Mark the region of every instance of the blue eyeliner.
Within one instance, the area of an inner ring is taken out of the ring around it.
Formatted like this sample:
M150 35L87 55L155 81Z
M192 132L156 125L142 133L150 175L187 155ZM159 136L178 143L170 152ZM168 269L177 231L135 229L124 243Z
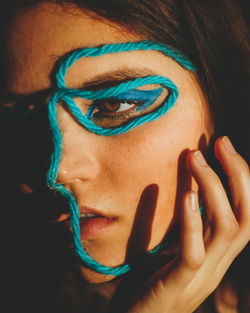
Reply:
M162 93L163 92L163 88L162 87L160 88L148 90L144 90L134 89L121 94L115 97L115 99L122 100L135 101L139 101L144 102L144 104L136 108L136 111L140 111L152 105Z
M163 91L163 87L162 87L155 89L145 90L135 89L129 90L111 98L105 99L102 100L104 101L109 100L113 100L128 101L137 102L141 102L142 104L136 107L134 111L141 111L151 106L158 98L162 93ZM93 113L96 108L99 106L93 103L88 110L86 114L86 117L91 121L93 117Z

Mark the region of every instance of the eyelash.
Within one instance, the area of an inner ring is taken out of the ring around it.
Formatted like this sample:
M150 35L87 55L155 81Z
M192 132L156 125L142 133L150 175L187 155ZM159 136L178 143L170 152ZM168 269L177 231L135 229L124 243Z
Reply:
M160 85L153 85L155 86L148 85L148 87L141 89L132 89L113 97L84 101L79 100L78 107L87 119L99 127L104 128L114 128L119 127L128 123L136 118L142 117L147 114L151 113L160 107L166 100L169 94L169 89Z
M85 116L94 123L98 126L105 128L109 128L118 127L124 125L128 123L135 118L139 117L152 112L156 109L165 101L169 91L161 86L157 88L141 89L132 89L123 93L116 97L105 98L103 99L93 100L92 103L85 103ZM162 96L164 89L167 93L165 99L158 97Z
M145 101L134 100L120 99L111 98L107 99L99 100L93 102L92 104L95 108L93 112L93 115L96 114L95 118L98 118L98 120L104 119L105 118L113 120L122 120L124 116L125 118L130 117L133 112L134 112L134 109L146 103L145 102ZM108 104L112 107L112 105L117 105L119 106L115 110L111 110L109 111L105 105ZM127 110L119 111L122 105L126 104L130 106ZM96 108L100 110L99 111L95 113ZM105 110L107 114L103 114L101 113L105 113Z

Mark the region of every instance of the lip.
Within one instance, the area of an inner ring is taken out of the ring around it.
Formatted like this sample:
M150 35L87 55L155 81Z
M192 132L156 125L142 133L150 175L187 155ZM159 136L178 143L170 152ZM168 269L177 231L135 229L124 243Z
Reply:
M107 230L116 220L116 218L112 216L105 214L104 213L88 207L84 206L79 206L80 217L79 221L80 227L80 235L82 240L92 239L101 233ZM82 214L94 214L97 216L95 217L81 217Z

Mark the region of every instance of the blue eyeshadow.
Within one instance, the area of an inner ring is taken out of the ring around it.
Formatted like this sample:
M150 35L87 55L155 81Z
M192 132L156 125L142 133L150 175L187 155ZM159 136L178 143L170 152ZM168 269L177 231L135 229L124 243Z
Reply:
M148 90L144 90L134 89L123 93L119 95L114 97L115 99L120 100L136 101L140 101L144 103L136 108L136 111L140 111L152 105L162 93L163 92L163 88L162 87L160 88Z
M158 98L162 93L163 91L163 87L159 87L161 88L147 90L133 89L122 93L116 96L111 97L115 100L128 101L137 101L143 103L134 110L137 111L141 111L151 106ZM88 110L86 114L86 117L90 120L92 119L94 110L98 107L96 106L98 105L92 104ZM106 100L108 99L104 99L102 100Z

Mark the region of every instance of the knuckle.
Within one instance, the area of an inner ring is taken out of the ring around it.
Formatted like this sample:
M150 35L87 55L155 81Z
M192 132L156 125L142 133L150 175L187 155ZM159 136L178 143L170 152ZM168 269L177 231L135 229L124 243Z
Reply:
M246 214L245 221L242 223L244 228L244 225L250 232L250 211L249 209L249 214Z
M249 168L247 164L242 164L242 166L238 168L232 173L228 173L228 177L233 180L245 182L244 181L250 180L250 173Z
M250 168L247 162L239 155L238 154L239 162L241 165L241 170L247 174L250 175Z
M244 235L245 234L246 237L249 241L250 239L250 220L246 221L242 223L241 224L241 228L240 226L241 230L241 231Z
M205 258L205 253L200 251L201 252L197 252L190 255L186 258L184 264L185 262L186 267L190 269L191 270L197 270L204 264Z
M226 222L228 223L224 223L223 227L222 227L220 232L222 237L227 241L232 241L238 234L240 230L240 229L239 225L237 221L232 219L233 220Z
M202 233L202 229L203 229L202 225L198 220L198 222L196 221L192 221L189 226L189 230L188 233L193 236L200 235L198 234Z
M216 194L220 195L223 188L221 181L217 174L211 171L208 171L205 177L207 178L204 181L204 187L210 192L216 195Z
M232 171L227 173L228 177L232 179L236 178L238 180L242 180L244 181L246 179L250 180L250 169L248 163L243 159L242 159L240 155L238 157L233 164Z

